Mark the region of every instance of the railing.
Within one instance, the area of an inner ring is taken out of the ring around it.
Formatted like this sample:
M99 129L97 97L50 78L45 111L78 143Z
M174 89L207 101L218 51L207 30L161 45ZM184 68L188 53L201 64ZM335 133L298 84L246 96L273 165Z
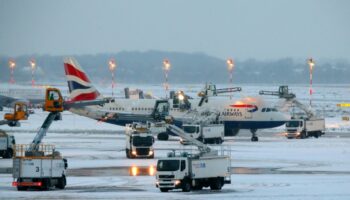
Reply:
M40 144L38 150L33 152L29 151L30 145L31 144L16 144L18 145L13 145L14 149L14 158L38 159L38 158L42 159L46 159L53 158L61 157L59 153L60 152L55 151L55 146L53 145L44 144Z

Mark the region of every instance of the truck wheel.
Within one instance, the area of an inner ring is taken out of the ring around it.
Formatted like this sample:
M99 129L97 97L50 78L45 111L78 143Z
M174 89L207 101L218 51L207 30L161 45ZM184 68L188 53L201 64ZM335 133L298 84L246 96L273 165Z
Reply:
M213 190L221 190L222 186L222 180L221 182L220 178L216 178L218 179L213 180L211 184L210 185L210 189Z
M127 159L128 158L130 158L130 154L129 149L125 149Z
M48 179L42 179L41 182L42 182L42 186L39 188L44 191L44 190L48 190L50 187L50 180Z
M191 190L191 185L189 181L184 181L183 185L182 186L182 191L185 192L190 192Z
M251 139L252 142L258 142L258 137L256 136L252 136Z
M205 187L205 188L210 186L210 185L209 181L204 181L203 183L202 181L202 186Z
M8 125L11 127L16 127L17 126L17 122L15 121L11 121L11 123L10 121Z
M165 132L161 133L160 132L157 136L157 139L161 141L167 141L169 139L169 135Z
M163 192L168 192L170 190L167 188L160 188L160 191Z
M17 186L17 190L20 191L26 191L28 188L29 187L23 186ZM20 177L18 180L17 178L17 183L23 182L22 181L22 180Z
M17 190L20 191L24 191L28 190L28 187L24 186L17 186Z
M202 190L203 189L203 185L200 183L196 183L196 184L193 189L194 190Z
M222 138L219 138L218 141L219 141L218 144L222 144L223 142Z
M306 132L304 130L302 133L301 131L300 137L301 139L305 139L307 136L306 137Z
M315 138L317 138L321 136L322 134L322 132L320 131L315 133Z
M58 184L55 186L60 189L64 189L66 185L66 179L65 175L62 175L62 177L58 179Z

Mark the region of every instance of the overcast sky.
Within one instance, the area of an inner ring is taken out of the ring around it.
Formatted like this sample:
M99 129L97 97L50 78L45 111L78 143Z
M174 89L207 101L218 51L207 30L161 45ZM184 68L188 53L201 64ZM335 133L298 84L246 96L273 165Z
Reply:
M300 58L311 56L318 58L344 58L350 61L350 1L344 0L243 0L239 1L231 0L138 0L127 0L123 1L113 0L83 0L79 1L65 0L50 1L46 0L33 0L29 1L11 0L0 0L0 55L15 56L26 54L49 54L54 55L112 53L117 53L121 51L136 51L159 50L185 52L201 52L221 58L231 57L239 59L255 58L263 60L289 57Z

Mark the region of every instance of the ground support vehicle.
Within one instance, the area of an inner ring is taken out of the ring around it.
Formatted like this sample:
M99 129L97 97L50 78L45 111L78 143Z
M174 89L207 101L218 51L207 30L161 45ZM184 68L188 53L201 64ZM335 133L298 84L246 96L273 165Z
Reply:
M150 131L148 124L138 123L134 122L136 123L128 124L126 126L126 150L125 148L127 158L154 158L154 148L153 150L154 139L153 135Z

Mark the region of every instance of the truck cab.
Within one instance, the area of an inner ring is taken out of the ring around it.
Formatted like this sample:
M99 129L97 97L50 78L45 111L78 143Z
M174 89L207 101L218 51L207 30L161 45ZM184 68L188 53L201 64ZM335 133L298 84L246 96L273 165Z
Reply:
M325 119L323 118L317 119L319 118L314 118L310 119L306 118L300 118L298 119L293 119L289 121L286 122L286 137L289 139L294 138L298 138L303 139L312 136L316 138L317 138L322 135L325 134Z
M179 155L175 155L175 152L170 152L167 158L163 158L158 160L157 164L156 179L156 185L160 190L162 192L167 192L173 189L182 189L183 192L188 192L192 190L200 190L204 187L210 187L211 190L221 190L224 184L228 184L231 183L231 168L230 157L226 156L219 156L215 155L207 156L200 156L197 154L191 154L184 152Z
M4 158L12 158L14 150L13 149L13 145L15 145L15 137L12 135L10 135L5 132L1 130L0 131L0 156Z
M200 125L194 124L184 124L182 127L182 128L186 134L187 134L191 137L195 139L199 140L201 129ZM183 138L180 138L180 143L184 145L191 144L191 142Z
M166 192L171 189L180 189L186 187L188 187L184 185L184 181L189 174L188 165L188 161L186 157L178 157L174 158L165 158L158 160L157 165L157 172L156 179L157 177L156 187L159 187L162 192Z
M301 133L304 129L304 121L299 119L297 121L297 119L295 120L291 120L286 122L285 127L286 125L286 137L290 139L293 138L297 138L301 136Z
M148 126L146 124L136 123L132 123L134 124L130 124L126 125L126 154L127 158L154 158L154 148L153 150L154 139L153 135L150 131Z

